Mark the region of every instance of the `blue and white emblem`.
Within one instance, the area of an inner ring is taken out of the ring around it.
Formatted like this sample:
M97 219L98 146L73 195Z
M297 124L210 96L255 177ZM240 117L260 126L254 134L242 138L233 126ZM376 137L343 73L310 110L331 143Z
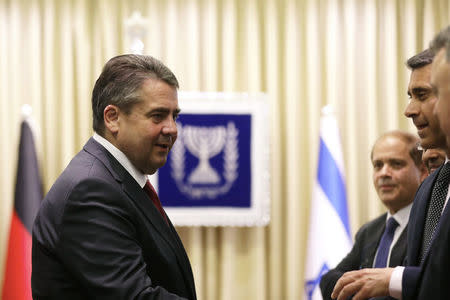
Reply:
M232 114L190 114L181 114L177 122L178 137L169 155L167 164L159 170L159 178L160 196L163 200L166 207L181 205L192 207L202 206L217 207L250 207L251 201L251 157L250 153L251 127L251 114L236 115Z
M196 199L203 197L212 198L228 193L238 176L239 160L238 136L239 132L234 122L229 121L226 126L197 126L189 125L183 126L182 122L178 122L178 139L171 151L170 162L172 169L171 174L181 192L191 198ZM189 174L185 174L185 169L186 151L199 160L196 166ZM222 153L223 169L221 175L218 170L211 166L210 159Z
M229 93L193 93L179 92L179 101L181 113L177 121L178 137L170 152L165 166L158 170L157 175L150 178L157 188L163 206L175 225L184 226L250 226L267 224L270 217L270 184L269 159L270 143L268 105L267 96L263 94L252 95Z

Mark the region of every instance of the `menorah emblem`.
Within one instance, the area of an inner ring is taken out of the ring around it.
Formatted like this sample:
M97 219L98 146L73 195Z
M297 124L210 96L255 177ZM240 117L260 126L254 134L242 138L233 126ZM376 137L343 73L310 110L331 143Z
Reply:
M226 128L223 126L209 127L185 126L183 129L183 136L184 142L188 150L200 160L197 166L192 172L188 178L188 183L199 184L215 184L220 182L220 177L217 173L211 166L209 162L209 159L217 155L223 150L226 140Z
M213 199L220 195L226 194L232 187L238 176L239 158L238 139L239 131L236 127L234 122L228 122L226 126L205 127L201 126L184 125L180 122L177 122L178 134L177 142L172 147L170 158L170 163L172 170L171 174L180 192L194 199L198 199L204 197ZM193 156L198 157L199 161L191 173L187 177L185 182L185 169L186 147ZM223 170L222 174L223 182L221 182L221 178L214 168L210 164L210 159L223 151Z

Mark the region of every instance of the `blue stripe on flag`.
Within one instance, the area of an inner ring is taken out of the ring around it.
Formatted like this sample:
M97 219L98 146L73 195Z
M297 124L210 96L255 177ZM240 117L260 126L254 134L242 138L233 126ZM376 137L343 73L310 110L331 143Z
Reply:
M318 182L327 197L338 214L346 230L349 237L351 238L350 228L349 226L345 184L334 159L322 139L320 137L320 142L318 174Z

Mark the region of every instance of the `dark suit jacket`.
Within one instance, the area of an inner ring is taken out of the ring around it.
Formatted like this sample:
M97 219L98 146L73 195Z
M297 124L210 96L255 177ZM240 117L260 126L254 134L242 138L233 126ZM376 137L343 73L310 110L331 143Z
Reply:
M450 286L449 282L450 262L450 209L448 204L447 204L436 230L434 240L430 247L429 252L425 260L419 286L420 286L417 299L450 299Z
M448 204L441 217L433 237L430 247L422 265L420 265L420 254L422 243L422 238L428 206L433 188L438 174L442 167L441 167L426 178L417 191L412 209L410 214L408 234L408 248L405 268L402 279L402 299L406 300L413 299L450 299L450 286L448 280L448 273L450 269L449 260L450 250L449 246L450 240L450 209Z
M182 244L172 224L167 224L146 194L133 178L107 150L91 138L80 152L73 159L46 195L35 221L33 229L32 262L32 289L33 299L196 299L195 285L189 260Z
M377 248L385 228L387 215L386 213L367 223L360 228L355 237L355 242L352 249L342 261L338 264L336 268L331 270L322 276L320 284L323 299L331 299L331 294L337 281L345 272L362 269L363 268L372 268ZM403 262L406 255L406 236L407 228L405 228L393 248L391 254L389 264L391 267L401 265Z

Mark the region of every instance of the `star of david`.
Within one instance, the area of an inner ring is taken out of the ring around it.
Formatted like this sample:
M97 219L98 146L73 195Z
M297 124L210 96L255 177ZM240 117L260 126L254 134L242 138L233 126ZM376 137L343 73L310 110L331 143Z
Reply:
M323 274L329 270L329 268L326 263L324 263L321 268L319 272L316 277L306 281L305 285L305 289L307 294L307 298L308 300L312 300L312 296L315 289L319 286L320 280Z

